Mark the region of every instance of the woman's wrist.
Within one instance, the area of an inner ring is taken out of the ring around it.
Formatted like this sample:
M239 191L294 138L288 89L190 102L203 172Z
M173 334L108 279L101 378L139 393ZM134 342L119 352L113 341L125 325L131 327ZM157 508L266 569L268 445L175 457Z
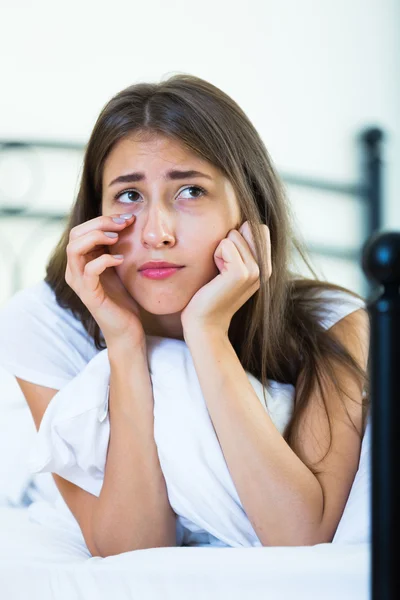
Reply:
M130 360L139 353L145 354L147 358L147 345L146 336L144 335L138 338L127 334L111 341L107 343L108 354L110 362L113 360Z

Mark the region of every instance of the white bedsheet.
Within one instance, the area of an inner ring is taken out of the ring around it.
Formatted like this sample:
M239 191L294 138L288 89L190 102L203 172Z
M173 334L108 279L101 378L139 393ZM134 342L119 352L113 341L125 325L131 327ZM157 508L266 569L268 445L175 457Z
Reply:
M370 592L370 544L326 544L298 547L250 547L246 548L184 547L161 548L133 551L105 558L93 557L83 548L76 533L51 526L47 527L33 523L28 518L28 508L12 508L0 507L0 598L7 600L122 600L188 600L226 600L338 600L368 600Z

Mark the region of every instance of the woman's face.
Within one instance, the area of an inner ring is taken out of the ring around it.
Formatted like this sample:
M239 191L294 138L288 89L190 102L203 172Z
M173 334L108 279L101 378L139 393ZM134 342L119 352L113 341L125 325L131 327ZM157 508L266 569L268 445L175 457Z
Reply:
M196 292L219 273L214 261L213 255L220 241L225 238L230 230L241 226L239 204L229 180L213 165L190 152L179 142L163 136L141 137L137 135L119 141L112 149L105 162L102 183L102 215L132 213L136 215L134 223L119 234L119 240L109 249L113 253L121 253L125 257L123 263L115 268L126 289L139 305L146 333L170 337L182 337L180 314ZM138 270L142 264L152 260L162 260L184 266L167 279L155 280L144 277ZM169 175L170 171L197 171L203 174L185 176L181 173ZM112 182L121 176L125 176L126 182ZM132 173L136 176L129 182L127 176Z

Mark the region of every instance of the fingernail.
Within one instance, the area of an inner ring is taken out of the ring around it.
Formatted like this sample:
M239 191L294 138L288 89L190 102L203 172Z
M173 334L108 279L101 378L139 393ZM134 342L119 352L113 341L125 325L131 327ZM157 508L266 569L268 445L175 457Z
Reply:
M127 220L131 218L133 215L134 214L126 213L125 214L121 214L120 217Z
M111 237L109 238L113 238L118 237L118 234L114 232L104 232L106 236Z
M112 220L116 223L121 224L126 222L126 219L120 218L116 217L118 218L112 218Z

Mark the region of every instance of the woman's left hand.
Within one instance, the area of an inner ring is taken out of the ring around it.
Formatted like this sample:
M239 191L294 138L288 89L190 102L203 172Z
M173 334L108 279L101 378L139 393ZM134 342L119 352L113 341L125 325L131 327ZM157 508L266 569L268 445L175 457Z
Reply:
M219 244L214 253L214 260L220 272L216 277L196 292L181 314L181 320L184 332L194 329L220 331L227 334L233 316L239 309L260 287L260 271L256 258L255 246L247 220L238 230L232 229L228 234ZM270 233L267 225L262 224L266 244L268 271L269 278L272 272L270 238Z

